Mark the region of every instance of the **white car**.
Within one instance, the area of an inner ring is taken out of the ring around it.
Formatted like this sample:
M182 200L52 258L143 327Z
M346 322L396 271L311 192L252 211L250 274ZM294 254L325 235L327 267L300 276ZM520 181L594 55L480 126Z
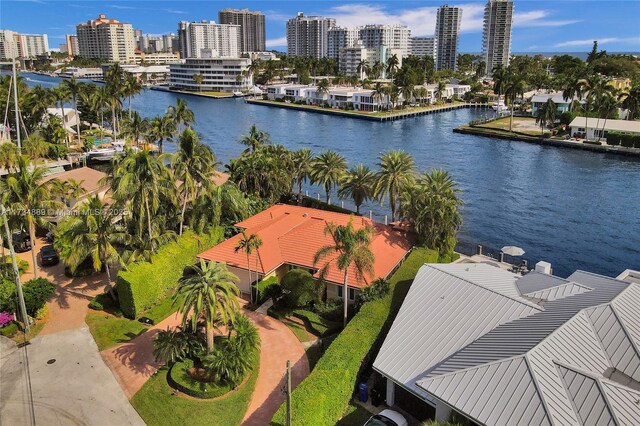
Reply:
M399 413L390 409L386 409L378 414L373 416L366 422L364 426L407 426L408 424L407 420Z

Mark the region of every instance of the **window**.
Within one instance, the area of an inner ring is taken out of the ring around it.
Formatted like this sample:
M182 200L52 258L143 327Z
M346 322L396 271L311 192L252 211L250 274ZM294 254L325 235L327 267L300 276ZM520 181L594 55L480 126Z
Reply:
M341 286L337 286L337 290L338 298L343 298L343 287Z
M349 296L349 300L354 301L355 299L355 289L351 288L349 288L348 291Z

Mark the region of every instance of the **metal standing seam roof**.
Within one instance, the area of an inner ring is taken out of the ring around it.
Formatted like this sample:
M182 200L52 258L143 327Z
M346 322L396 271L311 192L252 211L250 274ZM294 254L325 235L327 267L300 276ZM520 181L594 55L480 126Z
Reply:
M540 424L537 417L530 417L524 414L539 407L537 399L533 396L530 404L522 404L522 398L515 400L513 396L531 381L537 389L537 395L543 403L545 416L548 423L557 425L608 424L610 415L614 425L640 425L640 393L630 387L640 388L640 357L637 344L637 333L640 328L640 286L584 272L578 271L567 279L584 289L591 289L546 302L544 310L522 318L500 325L423 373L422 379L417 380L418 387L481 423L494 425L527 424ZM499 398L487 398L487 393L495 395L494 387L501 391ZM575 374L576 371L588 372L589 380ZM505 383L507 372L518 375ZM510 365L503 373L494 366ZM517 359L524 359L527 372L521 370L522 363ZM511 413L512 417L507 418L505 413Z

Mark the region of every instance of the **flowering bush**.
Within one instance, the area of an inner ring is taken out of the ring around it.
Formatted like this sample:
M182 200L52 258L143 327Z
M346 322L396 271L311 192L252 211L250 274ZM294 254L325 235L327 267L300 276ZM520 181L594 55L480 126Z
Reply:
M14 321L14 315L8 312L0 312L0 327L4 327L5 325L9 324Z

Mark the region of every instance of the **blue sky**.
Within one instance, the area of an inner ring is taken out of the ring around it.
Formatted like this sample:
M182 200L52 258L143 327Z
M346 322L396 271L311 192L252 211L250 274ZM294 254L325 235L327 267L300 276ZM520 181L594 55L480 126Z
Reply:
M0 28L29 33L45 33L49 35L50 47L55 48L63 41L64 34L75 34L75 25L95 17L101 12L112 18L132 24L146 33L157 34L175 32L179 20L217 20L217 11L225 7L246 8L263 11L267 18L267 48L286 50L285 22L299 11L309 15L318 15L336 18L339 26L351 26L369 23L397 23L407 25L414 35L432 35L435 27L435 9L445 1L249 1L215 1L211 0L189 1L154 1L32 0L17 1L0 0ZM640 1L575 0L537 1L515 1L515 11L512 52L589 51L593 40L599 40L600 46L609 51L640 51ZM477 52L481 51L483 1L448 2L463 8L460 52Z

